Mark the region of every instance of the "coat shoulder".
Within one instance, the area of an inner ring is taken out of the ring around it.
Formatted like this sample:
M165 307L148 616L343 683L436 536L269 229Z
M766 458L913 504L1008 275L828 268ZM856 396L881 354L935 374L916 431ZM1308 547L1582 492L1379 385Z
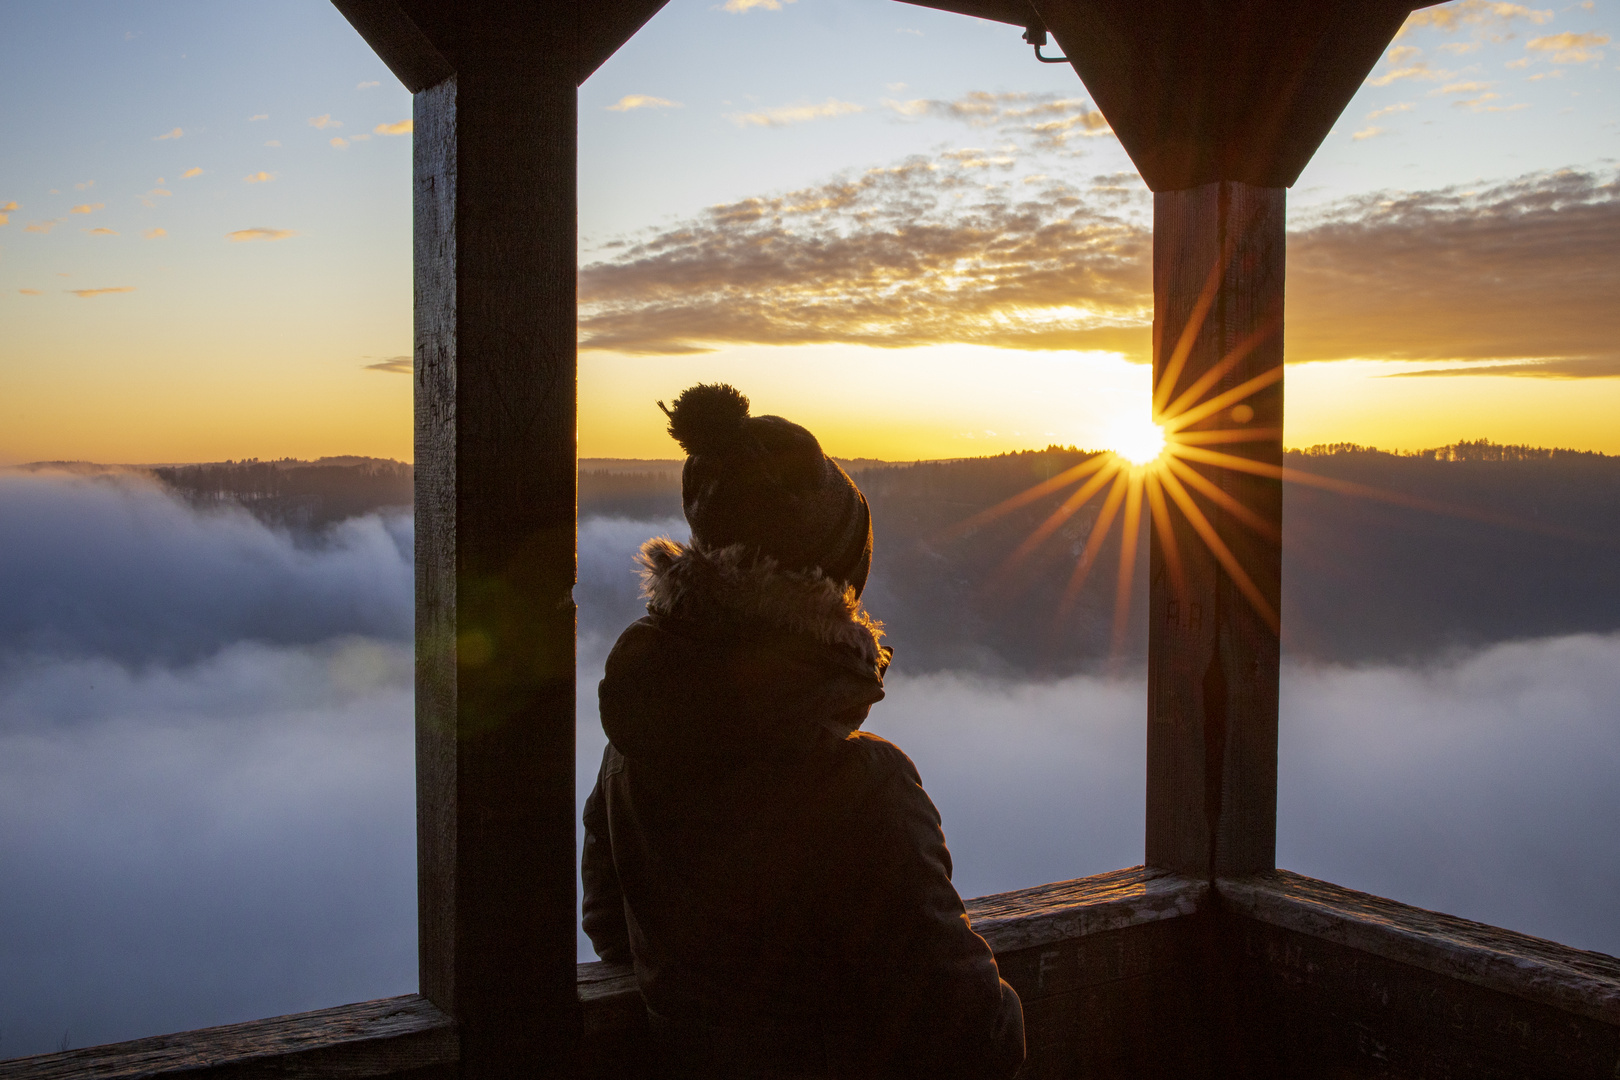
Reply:
M912 760L895 744L879 736L863 731L856 731L845 737L841 748L844 754L873 780L893 779L920 785L920 777Z

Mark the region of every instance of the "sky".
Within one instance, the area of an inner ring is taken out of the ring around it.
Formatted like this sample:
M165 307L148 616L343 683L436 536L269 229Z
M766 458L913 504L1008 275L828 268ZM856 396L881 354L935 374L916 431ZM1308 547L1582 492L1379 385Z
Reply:
M766 411L807 423L834 454L898 459L966 456L1057 442L1101 446L1120 415L1146 412L1151 198L1071 68L1036 63L1016 29L885 0L674 0L580 89L580 453L585 456L672 457L655 403L697 380L734 380ZM411 252L409 95L325 0L237 3L63 0L8 11L0 65L0 464L63 458L142 463L353 453L410 459ZM1290 193L1287 444L1348 441L1411 450L1472 438L1620 452L1620 304L1620 96L1613 0L1546 6L1461 0L1417 13L1386 53Z

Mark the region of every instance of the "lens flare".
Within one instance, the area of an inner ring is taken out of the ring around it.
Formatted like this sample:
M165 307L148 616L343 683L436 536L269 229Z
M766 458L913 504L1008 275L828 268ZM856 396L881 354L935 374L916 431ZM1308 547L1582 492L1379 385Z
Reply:
M1115 454L1138 467L1147 465L1157 460L1166 448L1166 437L1164 429L1158 424L1145 418L1138 420L1117 420L1109 431L1105 446Z

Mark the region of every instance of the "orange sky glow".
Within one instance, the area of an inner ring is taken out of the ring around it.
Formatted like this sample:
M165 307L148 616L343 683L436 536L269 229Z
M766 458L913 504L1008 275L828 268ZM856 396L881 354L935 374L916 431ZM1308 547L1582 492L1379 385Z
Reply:
M768 411L805 423L838 456L904 460L974 456L1055 444L1101 448L1122 421L1149 415L1151 198L1071 70L1032 63L1013 30L907 5L829 1L878 36L817 22L811 3L747 14L676 0L580 90L580 455L675 457L656 405L696 381L731 381ZM327 2L292 1L171 14L147 4L127 27L112 12L32 10L10 30L0 82L21 108L0 121L10 153L0 171L0 464L67 459L138 463L359 454L411 458L411 98ZM1462 1L1415 14L1290 194L1285 444L1350 442L1408 451L1474 438L1620 453L1620 122L1620 88L1601 4L1554 11ZM842 43L843 65L817 64L817 35ZM148 89L104 108L114 85Z

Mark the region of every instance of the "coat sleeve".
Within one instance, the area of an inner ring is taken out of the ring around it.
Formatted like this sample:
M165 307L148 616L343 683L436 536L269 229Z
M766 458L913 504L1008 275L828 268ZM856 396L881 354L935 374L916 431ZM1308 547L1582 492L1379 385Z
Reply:
M584 895L582 925L602 961L625 963L632 961L622 888L614 863L604 790L611 760L616 753L611 743L605 750L597 782L586 802L583 815L584 829L581 876Z
M892 744L880 743L876 753L889 759L888 775L862 804L844 838L839 874L845 881L836 934L844 968L850 974L863 1021L862 1055L869 1063L888 1062L892 1075L1005 1080L1019 1070L1025 1055L1022 1009L1016 992L1001 979L991 948L972 928L951 879L951 862L937 809L926 794L912 762Z

